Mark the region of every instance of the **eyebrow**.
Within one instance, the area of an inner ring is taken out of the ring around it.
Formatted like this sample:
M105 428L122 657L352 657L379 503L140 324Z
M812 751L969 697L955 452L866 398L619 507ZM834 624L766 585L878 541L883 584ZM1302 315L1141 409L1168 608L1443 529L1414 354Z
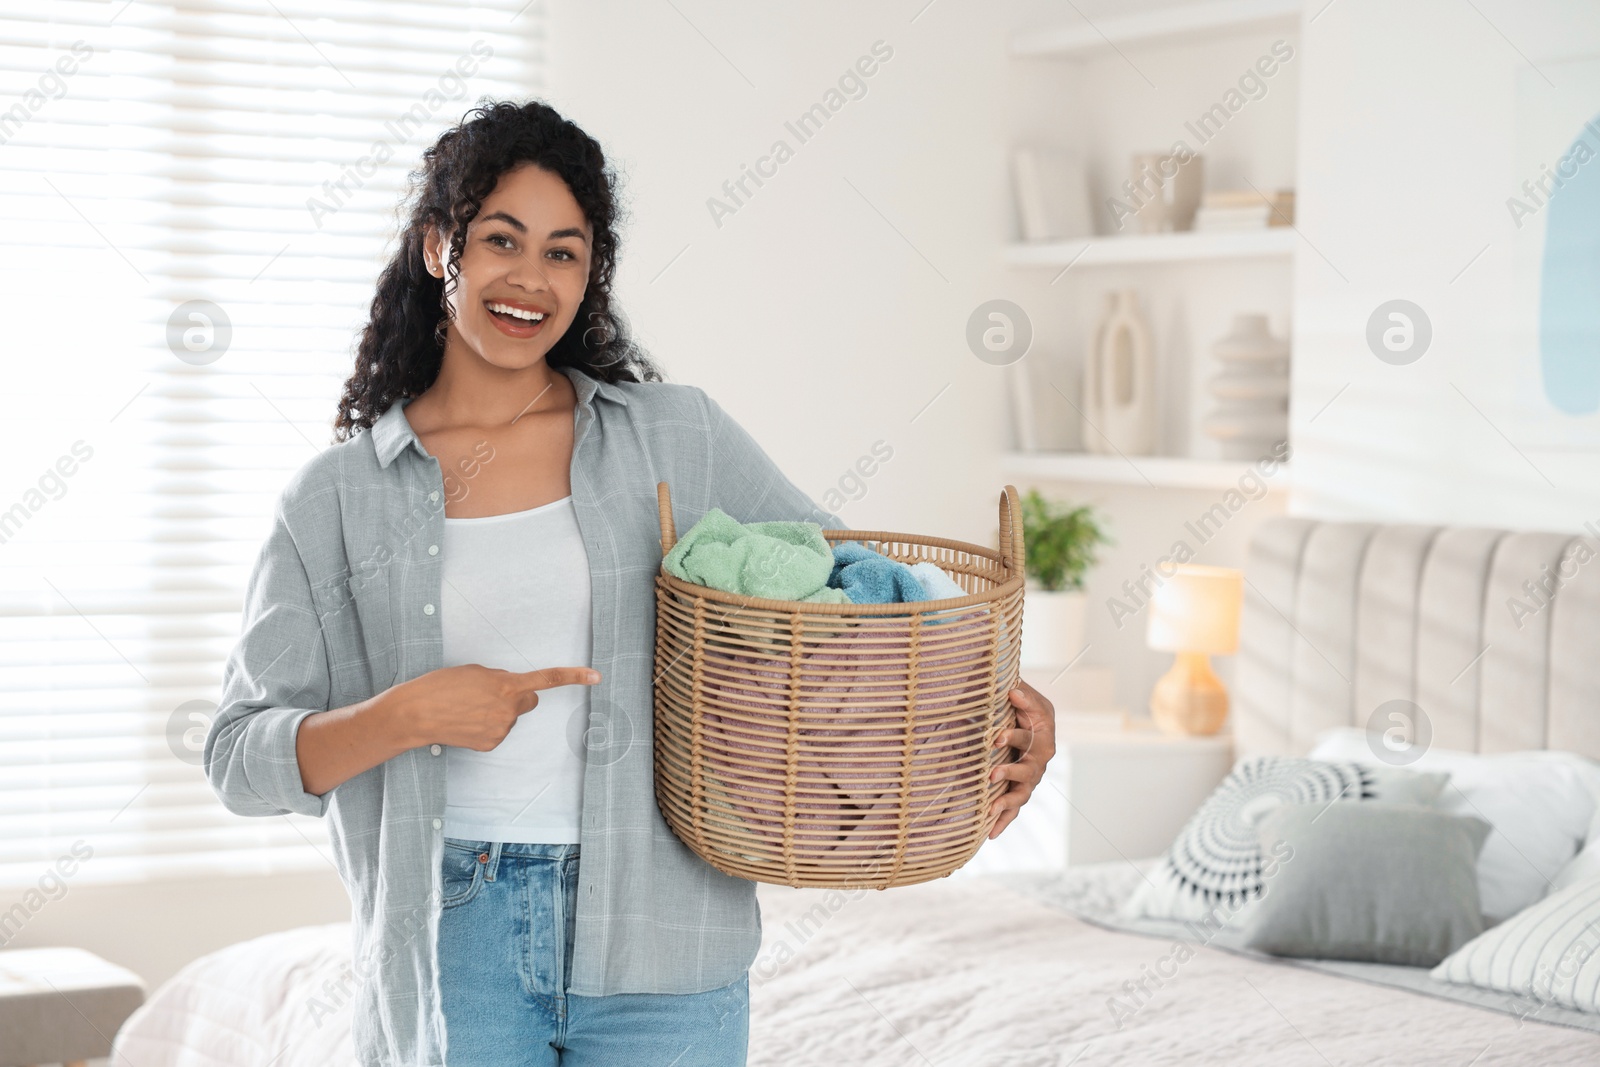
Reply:
M527 234L527 227L519 220L504 211L497 211L483 217L481 221L487 222L497 220L504 221L522 234ZM549 239L572 237L587 240L581 228L570 227L551 231L548 235Z

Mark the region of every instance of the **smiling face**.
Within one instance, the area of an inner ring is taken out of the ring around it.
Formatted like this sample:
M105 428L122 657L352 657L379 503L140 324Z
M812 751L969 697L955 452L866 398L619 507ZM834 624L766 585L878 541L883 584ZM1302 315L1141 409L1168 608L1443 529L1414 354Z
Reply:
M530 162L504 173L469 225L459 265L460 276L449 299L452 320L448 328L447 349L463 349L500 368L521 369L539 362L572 325L586 290L591 260L592 231L580 207L561 177ZM447 250L442 236L430 230L424 249L429 271L440 278Z

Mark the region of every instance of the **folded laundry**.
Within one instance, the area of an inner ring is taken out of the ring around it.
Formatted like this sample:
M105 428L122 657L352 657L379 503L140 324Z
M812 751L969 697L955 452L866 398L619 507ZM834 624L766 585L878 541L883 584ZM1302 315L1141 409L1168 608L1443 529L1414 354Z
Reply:
M833 553L818 523L794 521L770 521L742 524L714 506L677 541L662 561L667 573L686 581L727 592L761 598L820 603L850 603L846 590L828 586L835 565Z
M911 566L851 541L830 547L817 523L794 521L741 523L714 506L680 538L662 561L667 573L692 583L747 596L804 602L874 604L957 598L968 594L941 568L927 560Z
M927 599L922 585L907 565L876 552L855 541L848 541L833 547L834 564L827 581L828 586L842 589L851 603L862 604L897 603Z

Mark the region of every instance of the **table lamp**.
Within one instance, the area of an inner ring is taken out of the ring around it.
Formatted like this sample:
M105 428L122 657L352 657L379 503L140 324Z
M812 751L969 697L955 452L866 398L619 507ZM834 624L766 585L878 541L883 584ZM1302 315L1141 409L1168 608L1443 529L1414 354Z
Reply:
M1241 571L1229 568L1184 564L1156 590L1150 604L1146 643L1152 648L1176 653L1172 669L1155 684L1149 704L1154 723L1165 733L1185 735L1217 734L1227 717L1229 702L1227 690L1212 668L1208 657L1236 652L1244 582Z

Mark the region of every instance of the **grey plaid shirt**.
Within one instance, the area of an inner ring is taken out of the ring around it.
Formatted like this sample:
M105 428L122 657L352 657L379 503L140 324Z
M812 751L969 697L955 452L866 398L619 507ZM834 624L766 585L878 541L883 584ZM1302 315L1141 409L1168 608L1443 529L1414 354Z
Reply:
M205 743L207 778L229 811L245 815L328 814L337 864L353 905L355 1044L363 1064L443 1064L436 952L446 778L440 745L405 752L319 796L304 792L295 751L296 730L307 714L348 705L442 666L440 602L445 483L439 462L425 451L403 413L404 401L384 412L371 429L321 453L288 481L248 583L241 638L225 665L221 703ZM661 561L656 482L668 481L680 534L714 505L740 520L806 519L834 529L845 525L790 482L750 435L698 387L669 383L605 383L567 368L578 395L571 480L575 511L589 557L593 606L593 663L603 680L592 689L580 831L581 853L571 994L694 993L729 984L752 965L762 934L754 883L715 870L673 835L656 806L653 781L654 577Z

